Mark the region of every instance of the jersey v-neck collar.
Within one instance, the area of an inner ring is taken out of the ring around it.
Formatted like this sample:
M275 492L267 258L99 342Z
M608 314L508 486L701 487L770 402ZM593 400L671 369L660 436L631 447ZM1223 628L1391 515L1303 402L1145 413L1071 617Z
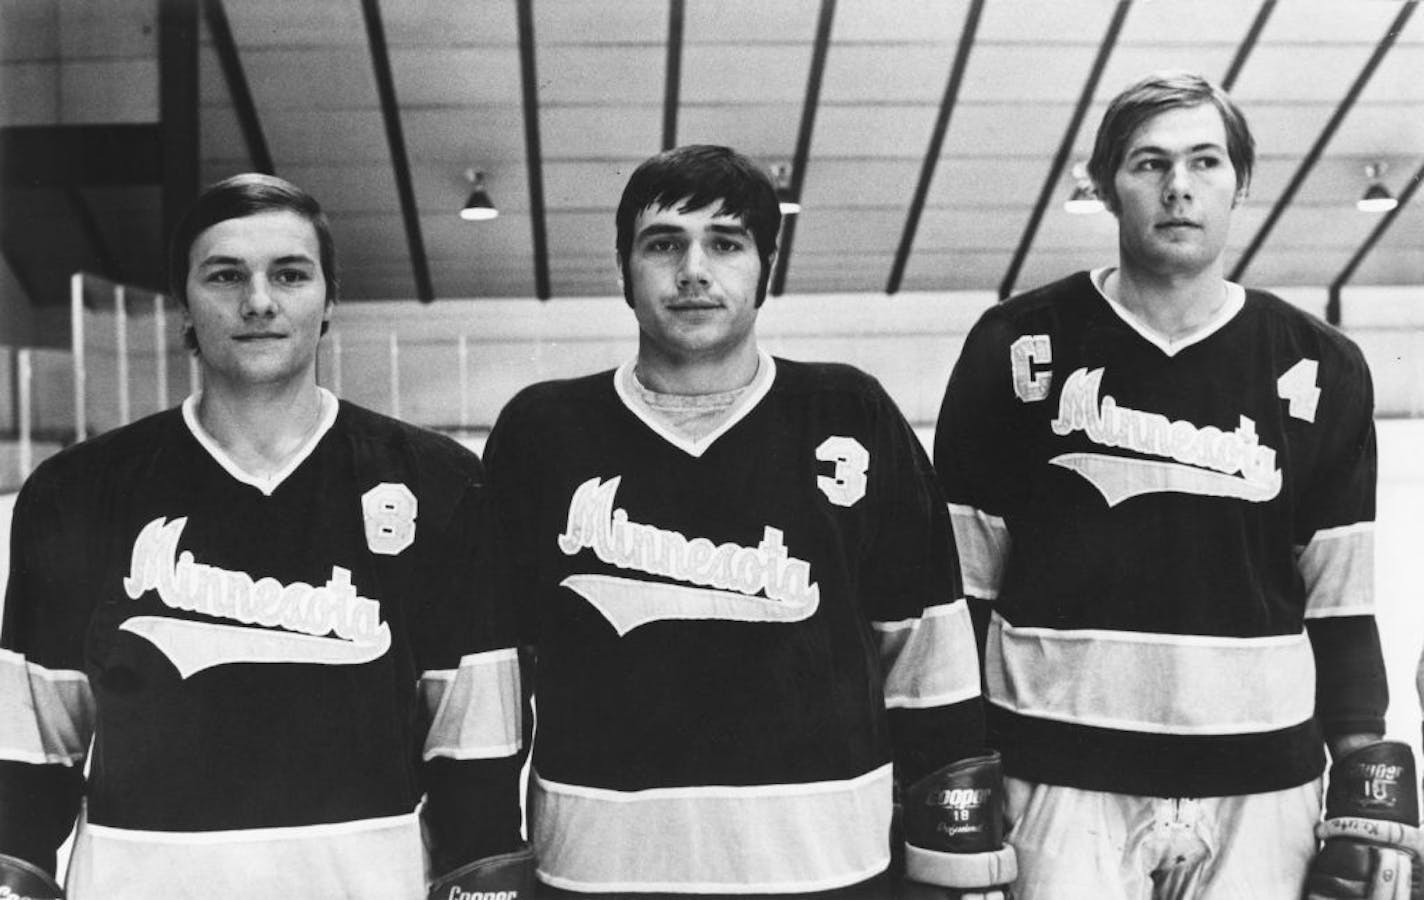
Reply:
M1106 279L1116 267L1106 266L1091 271L1089 275L1091 283L1099 295L1119 318L1143 338L1163 352L1166 356L1171 357L1213 335L1228 323L1245 307L1245 290L1240 284L1226 281L1226 299L1211 319L1194 331L1181 338L1171 339L1161 335L1147 326L1139 317L1119 302L1110 298L1104 288Z
M629 386L636 377L633 370L637 360L630 360L614 371L613 378L615 391L621 402L646 426L665 441L696 459L701 457L716 440L748 415L768 393L775 379L776 367L774 359L758 347L758 366L756 374L737 404L731 409L722 423L701 438L693 439L680 435L666 425Z
M317 427L283 467L268 477L255 476L243 470L210 434L202 427L196 411L201 394L195 393L186 398L182 405L182 413L184 421L193 436L209 455L236 481L255 488L265 496L270 496L312 453L317 445L334 424L339 408L337 398L327 389L318 386L321 408L321 415Z

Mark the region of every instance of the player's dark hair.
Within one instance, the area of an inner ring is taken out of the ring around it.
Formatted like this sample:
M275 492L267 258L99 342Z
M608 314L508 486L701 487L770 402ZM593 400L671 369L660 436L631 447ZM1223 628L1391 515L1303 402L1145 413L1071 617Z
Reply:
M678 203L681 213L718 205L715 214L738 218L754 237L761 265L756 304L764 302L777 244L781 215L775 188L766 172L746 157L730 148L713 145L686 145L661 152L639 165L629 178L616 213L616 246L626 302L632 307L632 288L628 266L637 214L648 208L667 209Z
M1255 159L1255 142L1243 113L1220 87L1197 74L1178 70L1169 70L1148 75L1118 94L1110 103L1099 126L1088 169L1100 197L1110 210L1117 212L1119 205L1114 185L1115 173L1121 164L1132 136L1146 121L1167 110L1210 104L1216 108L1222 119L1226 132L1228 156L1235 170L1238 193L1243 193L1249 185Z
M294 184L275 176L258 173L244 173L221 180L205 188L176 226L168 247L167 272L171 294L186 308L188 302L186 287L192 245L205 230L221 222L267 212L290 211L311 222L318 240L319 262L325 284L327 302L336 303L338 286L333 240L328 219L315 198ZM183 338L186 347L195 353L198 349L195 338L190 328L185 328ZM326 334L328 323L322 322L321 333Z

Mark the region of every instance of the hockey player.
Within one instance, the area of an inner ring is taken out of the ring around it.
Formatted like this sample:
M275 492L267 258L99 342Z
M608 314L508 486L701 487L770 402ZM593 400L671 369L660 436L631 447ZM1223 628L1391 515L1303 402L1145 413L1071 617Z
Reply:
M184 309L185 337L200 363L203 389L180 406L63 451L36 470L18 497L0 653L0 894L53 897L56 850L79 816L66 882L70 898L423 898L427 875L418 802L431 838L430 862L444 897L465 880L518 864L519 681L511 620L473 592L483 480L479 458L454 442L340 401L315 382L316 351L337 299L333 247L326 219L311 196L277 177L244 174L206 190L176 229L168 260L172 287Z
M754 328L770 275L780 220L774 186L749 160L722 146L686 146L651 157L630 176L616 215L617 264L639 332L637 357L614 371L526 388L504 408L485 449L503 533L506 588L522 605L522 637L537 650L535 741L530 816L541 881L554 893L885 896L894 782L917 784L915 871L940 883L1002 884L1010 853L975 836L933 832L954 811L979 824L990 817L994 759L972 759L952 773L942 767L982 751L982 720L971 624L961 593L950 528L926 455L879 383L853 367L776 360L758 348Z
M970 334L950 379L938 425L934 455L952 513L968 595L987 604L986 692L991 744L1003 752L1011 843L1019 852L1019 898L1300 898L1313 856L1327 744L1343 801L1329 815L1371 817L1359 775L1408 762L1405 745L1380 742L1387 698L1372 596L1375 447L1370 376L1359 348L1338 332L1273 295L1226 281L1222 262L1230 222L1249 185L1255 147L1243 114L1219 88L1191 73L1169 72L1142 79L1108 104L1088 167L1119 228L1118 265L1076 274L987 310ZM1327 884L1346 852L1317 863L1318 884ZM1336 884L1318 897L1361 896Z

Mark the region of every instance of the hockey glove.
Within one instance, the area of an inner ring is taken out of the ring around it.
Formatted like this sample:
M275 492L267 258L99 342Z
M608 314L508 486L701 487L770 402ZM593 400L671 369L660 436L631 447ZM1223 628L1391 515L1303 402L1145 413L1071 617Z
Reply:
M905 874L908 881L906 895L1008 900L1010 883L1018 876L1014 849L1004 844L1004 795L1001 761L996 751L985 755L961 760L944 767L912 785L905 794L902 813L905 842ZM936 891L915 890L913 884L935 886Z
M481 859L461 867L437 879L432 883L428 895L429 900L529 900L533 897L535 860L533 849L527 848Z
M1414 761L1407 743L1382 740L1362 747L1336 760L1330 769L1324 821L1316 826L1316 835L1323 843L1309 870L1306 889L1307 900L1339 900L1346 897L1361 900L1424 900L1424 879L1421 875L1421 856L1424 852L1424 838L1420 832Z
M24 860L0 853L0 900L62 900L64 894L59 885L42 869Z

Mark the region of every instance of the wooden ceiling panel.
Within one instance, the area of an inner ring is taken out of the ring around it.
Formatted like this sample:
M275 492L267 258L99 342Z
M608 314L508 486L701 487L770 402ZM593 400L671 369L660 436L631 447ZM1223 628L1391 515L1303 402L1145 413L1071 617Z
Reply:
M904 214L902 210L817 208L814 214L803 214L796 227L796 254L791 263L791 269L795 269L802 254L866 253L871 254L883 254L887 260L886 269L879 274L882 282L888 269L888 262L896 247Z
M843 45L854 43L898 43L905 44L928 43L945 44L952 53L964 23L969 5L968 0L860 0L838 5L831 38L840 53Z
M158 46L157 5L153 0L104 0L104 2L61 2L54 4L58 9L59 54L67 59L84 58L121 58L156 59Z
M607 210L610 221L629 175L646 157L629 157L616 160L581 160L548 162L544 168L544 183L546 203L549 209L582 210Z
M321 109L292 110L272 110L263 116L264 131L279 174L284 166L323 162L339 154L345 161L386 161L390 156L381 114L378 109L351 109L338 111Z
M1182 69L1198 73L1214 81L1220 81L1230 66L1238 46L1233 42L1194 45L1173 43L1142 45L1121 44L1117 47L1107 63L1100 81L1093 109L1085 118L1082 133L1092 136L1109 100L1118 93L1148 74L1169 69ZM1130 13L1127 22L1133 21Z
M333 220L347 214L380 213L398 208L399 202L393 178L388 164L376 162L356 163L337 161L286 166L280 171L280 175L305 189L314 196Z
M23 61L54 60L60 56L60 9L52 0L7 0L0 4L0 63ZM9 69L0 69L0 74L9 74Z
M0 62L0 121L9 126L51 125L59 122L59 64L55 62Z
M615 242L615 229L612 211L579 211L564 210L551 212L547 218L550 257L554 259L562 257L597 257L604 254L611 259Z
M815 215L820 207L831 204L841 208L888 207L905 210L915 190L920 164L912 159L847 159L827 158L817 160L807 170L801 196L807 215Z
M1007 106L985 103L965 103L957 107L946 137L942 157L1032 158L1040 164L1030 194L1036 193L1048 169L1053 153L1060 142L1073 112L1073 105L1066 103L1015 103Z
M979 44L1014 43L1041 45L1060 44L1064 45L1081 44L1091 49L1096 48L1114 11L1115 3L1108 0L1089 0L1085 2L1067 3L1056 0L1017 0L1009 3L994 2L986 3L978 35Z
M942 159L937 169L928 197L930 207L996 207L999 215L1006 215L1017 219L1020 230L1035 201L1048 167L1048 160L1039 156L1005 156L950 157Z
M1271 18L1262 37L1263 42L1309 45L1348 43L1371 45L1376 44L1399 11L1399 2L1341 2L1337 0L1288 0ZM1314 46L1304 46L1302 50L1313 51Z
M936 108L929 105L847 105L822 107L817 116L815 133L812 140L812 152L817 157L844 157L857 158L872 156L908 159L918 159L923 156L934 124Z
M391 48L390 55L397 94L403 109L431 106L460 107L520 103L521 92L519 54L516 47L481 46L450 48Z
M1275 287L1295 285L1327 285L1335 278L1345 260L1332 254L1321 254L1317 248L1303 248L1279 246L1272 241L1253 260L1244 280L1248 286Z
M545 159L575 159L591 157L614 157L645 156L657 151L660 145L661 114L659 105L643 106L610 105L582 107L543 107L540 112L541 142Z
M688 105L681 108L678 125L678 143L714 143L727 145L758 159L790 159L795 148L801 105L799 100L793 103L743 105ZM644 157L656 151L659 146L655 135L645 150Z
M808 47L815 34L821 0L779 0L771 4L760 0L687 0L683 40L690 46L702 43L731 43L742 46L766 43L805 43ZM661 12L662 24L666 24L666 10L663 3L645 4Z
M1266 101L1274 104L1295 103L1320 103L1333 109L1347 94L1374 50L1374 44L1335 44L1311 46L1268 44L1262 42L1254 51L1233 90L1233 97L1246 109ZM1395 4L1380 4L1391 7Z
M231 107L227 106L203 107L200 112L199 136L200 178L205 183L235 172L248 170L252 166L238 121Z
M879 292L883 290L885 274L891 266L893 253L851 253L817 254L798 249L796 257L788 271L787 292L795 293Z
M688 43L684 49L681 68L680 101L689 104L730 103L799 103L804 99L812 49L809 41L796 44L713 45ZM662 99L665 52L659 48L656 63L649 72L656 84L658 102ZM831 52L830 58L838 56L839 52Z
M1424 147L1424 103L1411 105L1395 104L1362 104L1353 109L1347 120L1348 128L1342 128L1330 145L1332 153L1370 156L1382 153L1413 153Z
M1376 252L1367 257L1360 265L1350 283L1354 285L1408 285L1417 286L1424 282L1424 247L1417 244L1403 247L1390 248L1388 252Z
M997 285L1009 265L1012 255L1012 248L990 250L967 249L939 252L914 253L909 258L901 288L908 291L945 291L982 290L987 285Z
M961 92L961 102L969 103L1060 102L1071 105L1076 102L1094 59L1097 44L979 44L971 53Z
M1139 2L1134 4L1124 23L1117 52L1121 53L1139 44L1198 46L1212 44L1227 44L1233 47L1241 41L1250 27L1260 5L1260 0L1191 0L1191 2ZM1104 85L1114 84L1105 80Z
M455 165L461 174L469 167L491 172L508 167L522 168L525 154L521 109L516 106L501 105L484 107L404 109L401 116L406 143L414 160L436 160Z
M342 47L320 50L305 48L274 47L245 51L241 56L245 77L257 107L266 115L267 111L312 109L324 112L351 109L376 109L379 105L370 54L364 47Z
M457 261L462 260L478 260L483 267L505 266L526 271L532 276L532 255L529 250L530 234L530 219L526 213L503 213L496 219L483 222L471 222L460 219L453 211L447 214L428 214L422 216L421 223L429 256L433 260Z
M225 9L238 46L244 51L263 47L326 48L341 46L367 47L367 37L360 0L303 0L299 3L283 0L225 0Z
M658 44L665 40L668 15L666 2L647 2L629 3L618 0L578 0L578 2L534 3L534 28L541 50L561 44L585 44L593 42L628 45L643 43Z
M878 44L839 46L828 54L821 96L823 103L850 103L883 102L937 105L944 92L945 80L954 57L955 45L925 45Z
M955 208L927 208L923 213L913 255L923 252L949 251L958 248L987 249L1013 245L1022 233L1023 225L1016 216L1005 216L999 211L968 207Z
M599 105L606 103L630 106L641 104L660 104L663 97L666 50L660 46L594 46L554 44L540 47L538 52L539 102L546 108L569 104Z
M507 0L402 0L393 3L388 0L382 6L382 15L388 41L393 50L404 46L437 47L483 45L512 46L518 42L517 5Z

